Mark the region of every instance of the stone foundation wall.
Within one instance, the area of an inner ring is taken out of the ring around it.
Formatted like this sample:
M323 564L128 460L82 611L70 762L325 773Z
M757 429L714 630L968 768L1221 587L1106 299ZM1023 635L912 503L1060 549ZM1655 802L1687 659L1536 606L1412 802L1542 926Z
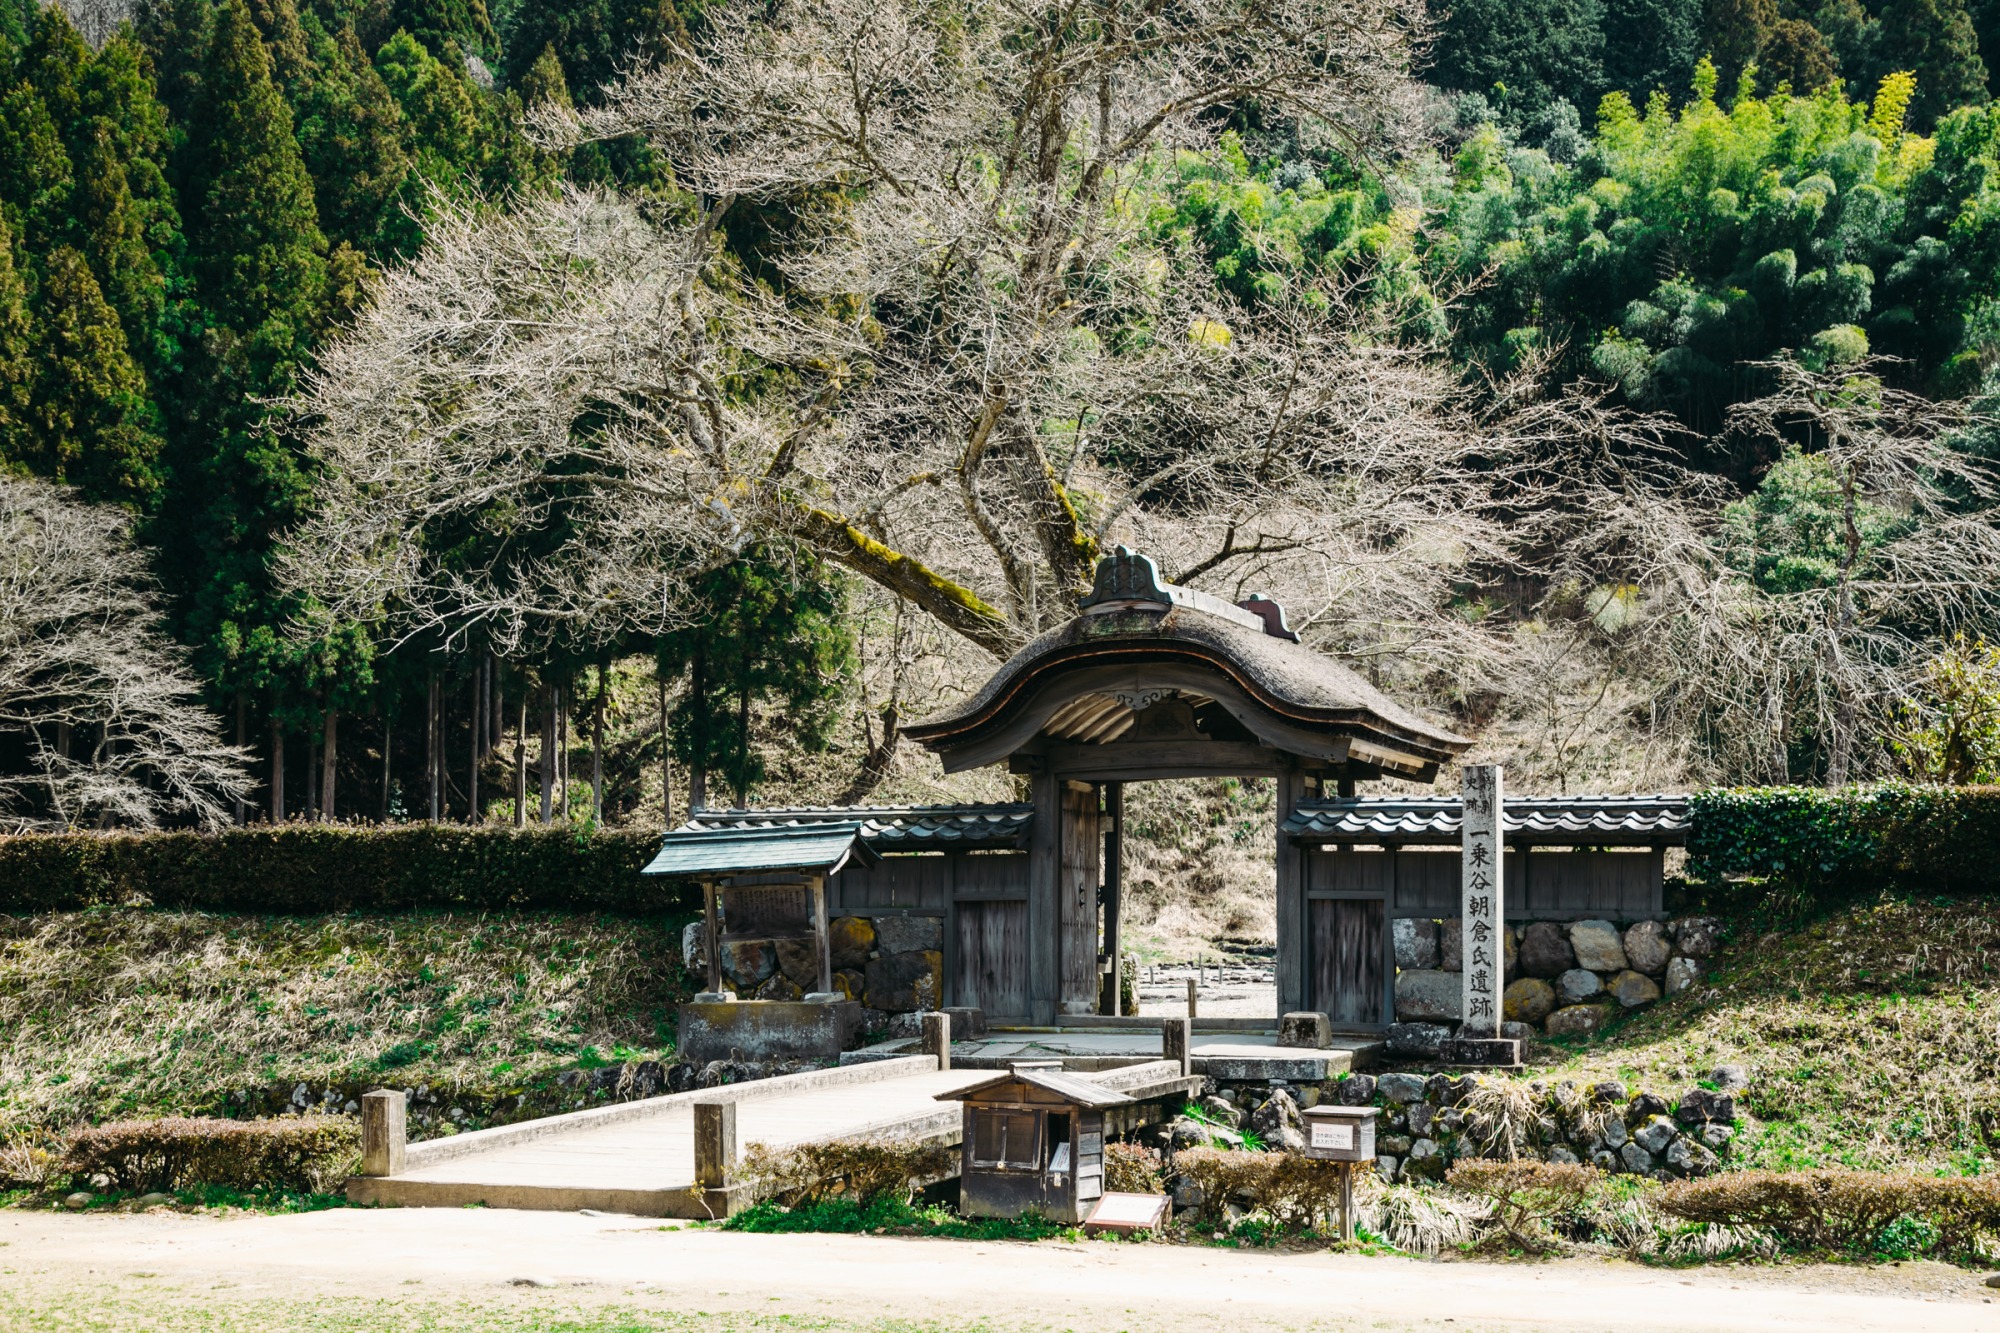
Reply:
M1474 1093L1493 1080L1483 1075L1391 1073L1378 1076L1357 1073L1339 1081L1291 1086L1224 1084L1211 1086L1196 1103L1205 1118L1222 1127L1219 1132L1185 1118L1141 1133L1160 1147L1198 1146L1216 1138L1229 1145L1242 1129L1255 1133L1268 1150L1304 1148L1302 1109L1324 1103L1378 1107L1376 1168L1385 1180L1439 1180L1456 1159L1509 1156L1507 1150L1479 1138ZM1590 1164L1607 1173L1674 1179L1708 1174L1721 1167L1735 1138L1736 1095L1748 1084L1740 1067L1716 1069L1708 1087L1694 1087L1673 1099L1610 1081L1582 1088L1572 1083L1525 1085L1536 1110L1525 1151L1543 1161Z
M1691 917L1668 922L1642 921L1621 925L1612 921L1533 922L1506 930L1503 1036L1562 1035L1593 1031L1614 1013L1644 1006L1697 983L1717 945L1717 923L1713 918ZM1462 1019L1461 939L1458 919L1397 918L1391 922L1397 972L1395 990L1397 1030L1391 1032L1392 1045L1403 1054L1434 1054L1437 1041Z
M943 919L936 916L840 917L829 920L829 941L834 990L863 1005L864 1026L872 1032L887 1028L889 1015L933 1010L941 1006L942 987ZM819 959L812 939L736 940L723 945L721 962L724 981L741 999L798 1000L817 988ZM706 978L707 963L705 923L697 922L687 926L682 943L684 965L695 978Z

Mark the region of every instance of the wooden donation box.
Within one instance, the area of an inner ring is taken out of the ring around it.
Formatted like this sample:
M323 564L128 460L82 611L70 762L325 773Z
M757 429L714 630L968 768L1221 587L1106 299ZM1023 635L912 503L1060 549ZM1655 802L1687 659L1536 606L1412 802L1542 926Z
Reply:
M965 1215L1008 1219L1035 1212L1055 1222L1075 1224L1085 1220L1104 1193L1104 1110L1132 1103L1131 1097L1053 1068L1021 1065L989 1081L939 1096L964 1103L960 1211Z
M1355 1235L1353 1188L1354 1171L1359 1164L1374 1164L1377 1108L1322 1105L1303 1110L1306 1138L1305 1157L1334 1163L1340 1174L1340 1208L1339 1227L1342 1240L1353 1240Z
M1376 1108L1322 1105L1305 1109L1302 1114L1306 1131L1305 1155L1314 1159L1353 1163L1360 1162L1372 1163L1375 1159Z

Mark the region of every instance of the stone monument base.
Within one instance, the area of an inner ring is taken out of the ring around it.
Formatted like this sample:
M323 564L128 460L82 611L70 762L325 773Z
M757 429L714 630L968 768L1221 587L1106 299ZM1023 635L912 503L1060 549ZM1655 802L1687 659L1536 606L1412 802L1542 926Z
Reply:
M698 1064L730 1059L751 1061L818 1060L837 1062L842 1051L858 1046L862 1036L861 1004L847 999L828 1002L751 1000L697 1001L679 1005L679 1051L683 1061Z
M1439 1059L1446 1064L1487 1068L1517 1069L1521 1067L1520 1040L1508 1038L1454 1037L1440 1042Z

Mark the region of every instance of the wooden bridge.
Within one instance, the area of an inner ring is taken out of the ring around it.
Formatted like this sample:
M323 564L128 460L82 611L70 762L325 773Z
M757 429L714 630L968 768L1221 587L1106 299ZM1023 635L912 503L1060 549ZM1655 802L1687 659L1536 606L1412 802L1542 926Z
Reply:
M937 1097L992 1077L993 1069L951 1069L949 1057L922 1054L638 1100L411 1144L405 1142L403 1093L369 1093L363 1108L364 1173L348 1180L347 1194L353 1202L409 1206L485 1206L560 1211L588 1208L646 1216L701 1218L727 1216L755 1203L754 1186L732 1178L742 1145L761 1143L776 1149L807 1143L880 1137L957 1144L961 1136L961 1106ZM1203 1082L1179 1061L1157 1060L1079 1076L1153 1105L1132 1108L1136 1122L1158 1118L1160 1100L1187 1095Z

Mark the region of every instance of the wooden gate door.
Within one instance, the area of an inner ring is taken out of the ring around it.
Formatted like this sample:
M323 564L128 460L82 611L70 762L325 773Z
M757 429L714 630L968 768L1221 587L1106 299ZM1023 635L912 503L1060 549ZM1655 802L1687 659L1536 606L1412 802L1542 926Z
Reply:
M1328 1014L1335 1028L1378 1028L1386 1024L1385 1007L1386 904L1381 898L1345 898L1313 900L1310 905L1314 1008Z
M1026 854L1017 852L956 857L953 911L954 927L948 943L948 993L951 1004L982 1008L990 1022L1025 1022L1030 1015L1029 918Z
M1023 900L961 902L957 908L957 973L953 999L957 1005L977 1007L985 1011L989 1021L1026 1018L1028 1013L1027 903Z

